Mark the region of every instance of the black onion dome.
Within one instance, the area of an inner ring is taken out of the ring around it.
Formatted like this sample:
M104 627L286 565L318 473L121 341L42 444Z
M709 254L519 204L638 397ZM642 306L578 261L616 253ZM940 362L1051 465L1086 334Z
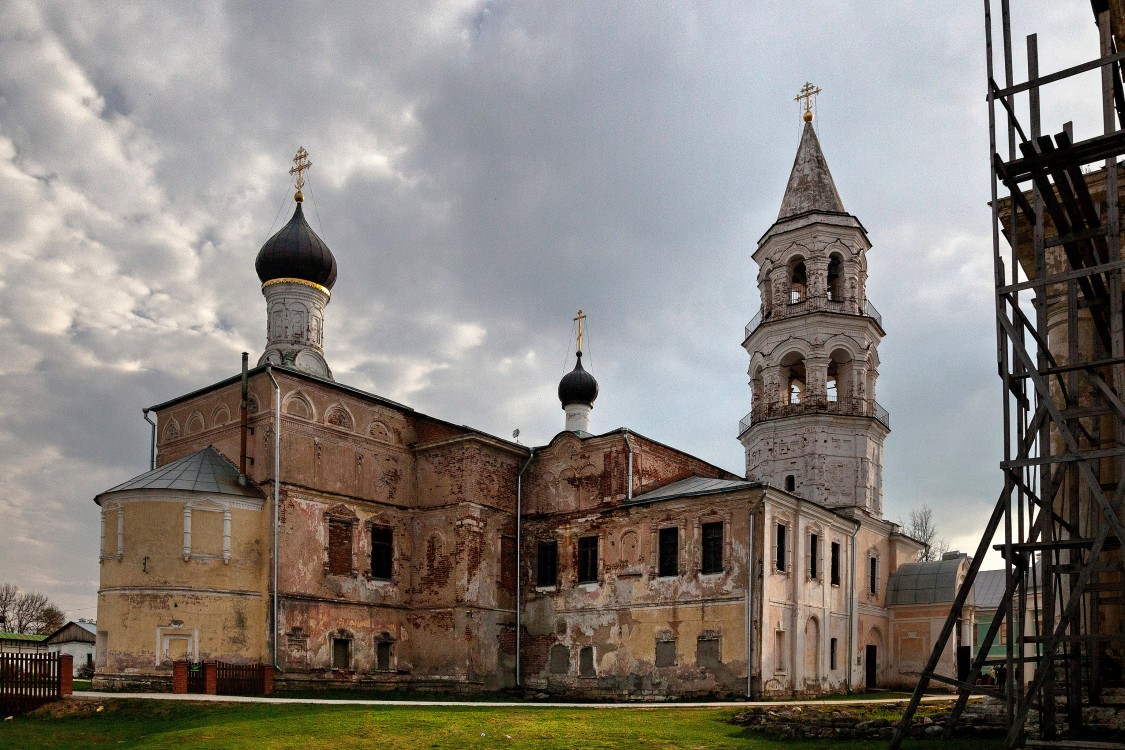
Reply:
M264 283L274 279L293 278L311 282L331 289L337 277L337 268L335 259L328 247L308 224L303 215L302 204L298 202L291 220L264 244L256 257L255 268L259 279Z
M562 378L558 387L558 395L563 407L572 404L583 404L591 406L598 395L599 387L595 378L583 368L581 360L582 352L578 350L575 368Z

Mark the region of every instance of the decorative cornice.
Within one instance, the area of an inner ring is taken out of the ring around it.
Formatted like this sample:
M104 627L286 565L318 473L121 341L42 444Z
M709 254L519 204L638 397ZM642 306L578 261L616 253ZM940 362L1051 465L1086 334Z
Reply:
M320 291L328 297L331 298L331 292L327 287L307 280L295 278L284 277L282 278L272 279L262 284L263 291L270 286L283 283L288 283L306 286L313 288Z

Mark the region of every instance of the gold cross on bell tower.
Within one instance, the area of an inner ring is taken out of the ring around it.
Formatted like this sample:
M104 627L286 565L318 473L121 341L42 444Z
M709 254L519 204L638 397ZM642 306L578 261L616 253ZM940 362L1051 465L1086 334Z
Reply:
M577 350L580 354L582 350L583 327L583 323L586 317L581 308L574 319L577 323Z
M310 169L313 164L308 159L308 152L301 146L293 159L295 166L290 169L288 173L296 175L296 192L294 196L295 201L299 202L303 201L303 195L302 190L304 183L303 171Z
M812 107L812 103L815 96L821 93L821 89L808 82L802 86L798 96L793 100L799 102L803 99L804 112L802 116L805 122L811 122L813 118Z

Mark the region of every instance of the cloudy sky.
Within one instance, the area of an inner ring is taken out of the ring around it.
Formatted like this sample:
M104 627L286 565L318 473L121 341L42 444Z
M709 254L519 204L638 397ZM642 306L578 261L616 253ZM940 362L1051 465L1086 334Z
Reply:
M971 550L1000 487L1000 385L994 369L983 30L981 3L863 2L522 2L456 0L430 3L3 3L0 15L0 581L47 593L73 617L93 617L98 574L96 493L147 469L149 430L140 409L238 372L241 351L261 354L266 318L252 259L292 210L289 161L300 144L312 154L305 214L338 258L340 273L327 314L325 354L338 379L451 421L541 445L564 425L554 388L570 364L572 318L580 306L589 316L588 363L602 385L592 420L595 432L625 426L741 473L737 422L750 409L742 328L759 306L751 252L776 215L801 131L795 93L807 79L822 87L815 124L845 206L865 224L871 239L869 296L885 317L878 399L893 415L885 456L885 509L893 520L929 503L954 546ZM1088 3L1016 2L1016 40L1038 29L1043 71L1093 58L1097 41ZM1070 85L1046 103L1045 129L1058 130L1091 96Z

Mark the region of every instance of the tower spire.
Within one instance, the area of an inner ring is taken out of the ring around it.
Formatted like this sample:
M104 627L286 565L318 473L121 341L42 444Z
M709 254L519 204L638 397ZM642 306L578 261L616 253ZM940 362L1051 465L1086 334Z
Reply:
M821 90L806 81L795 101L804 100L804 124L800 142L778 216L778 221L801 214L816 211L834 213L846 213L812 124L812 100Z

